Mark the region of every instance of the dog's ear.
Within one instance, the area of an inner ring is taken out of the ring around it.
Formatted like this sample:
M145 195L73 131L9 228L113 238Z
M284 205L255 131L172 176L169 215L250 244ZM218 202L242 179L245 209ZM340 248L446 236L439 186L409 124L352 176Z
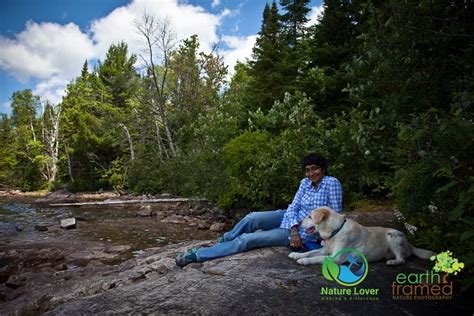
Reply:
M313 217L316 224L319 224L328 217L329 213L328 209L320 208L316 210L314 215Z

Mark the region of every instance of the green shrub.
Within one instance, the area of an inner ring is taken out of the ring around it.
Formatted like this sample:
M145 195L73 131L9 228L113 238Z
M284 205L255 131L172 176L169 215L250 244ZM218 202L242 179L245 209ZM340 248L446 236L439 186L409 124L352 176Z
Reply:
M271 188L270 183L271 179L268 178L266 169L271 168L270 145L270 139L267 133L259 131L255 132L246 131L225 145L223 152L223 156L226 168L226 174L229 180L229 185L228 190L221 195L218 201L220 206L225 207L233 207L240 208L244 207L257 208L263 208L268 206L269 191Z
M149 156L141 157L137 159L131 164L130 169L126 176L127 187L129 187L132 192L141 193L148 193L153 194L162 192L164 186L163 181L163 177L161 171L160 160L151 155Z
M466 265L465 288L474 283L473 269L474 265L474 191L474 182L472 160L473 146L472 137L474 130L471 112L459 107L454 107L449 114L433 109L426 113L413 116L410 124L400 124L398 160L396 162L397 174L394 193L401 210L409 223L418 227L414 238L416 242L437 251L452 250Z
M389 193L388 185L392 179L392 171L389 162L393 158L389 149L393 138L384 119L384 115L380 109L369 111L354 109L347 114L323 119L315 112L316 107L304 95L298 94L294 95L286 94L284 100L276 103L266 114L258 110L250 114L250 127L254 132L247 131L235 138L226 145L224 152L227 174L230 179L230 186L227 192L220 197L221 204L228 207L237 205L236 200L244 208L246 204L255 207L286 207L291 201L298 187L299 180L304 176L300 170L301 158L311 152L318 152L327 157L330 162L329 174L339 178L344 188L344 203L348 204L351 200L367 195L384 197Z
M103 187L110 187L114 189L112 190L119 191L123 191L127 189L126 182L127 173L129 166L129 161L128 157L122 156L114 160L111 164L109 168L104 170L100 174L100 180Z
M334 117L333 127L327 131L326 136L325 146L333 159L333 171L339 178L343 186L347 202L360 199L364 196L373 197L385 197L389 192L389 186L393 173L388 162L392 160L391 147L393 137L383 111L377 108L370 111L355 108L348 112Z

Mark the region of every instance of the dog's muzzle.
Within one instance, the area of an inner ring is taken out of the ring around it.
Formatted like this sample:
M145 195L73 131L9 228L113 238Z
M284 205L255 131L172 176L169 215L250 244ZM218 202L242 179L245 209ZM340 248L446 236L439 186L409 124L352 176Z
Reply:
M316 230L315 226L312 226L307 228L306 227L305 232L309 235L311 235L315 233L316 231Z

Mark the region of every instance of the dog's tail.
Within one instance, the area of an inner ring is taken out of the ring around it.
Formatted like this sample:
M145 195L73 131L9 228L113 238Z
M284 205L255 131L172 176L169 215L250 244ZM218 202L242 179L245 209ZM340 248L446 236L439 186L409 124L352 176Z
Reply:
M432 251L423 249L414 247L415 246L410 245L411 249L411 253L420 258L424 259L428 259L432 256L436 255L437 254Z

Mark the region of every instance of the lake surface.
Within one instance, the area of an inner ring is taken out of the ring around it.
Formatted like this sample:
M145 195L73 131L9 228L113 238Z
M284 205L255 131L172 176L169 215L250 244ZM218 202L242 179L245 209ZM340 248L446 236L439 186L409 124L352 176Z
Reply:
M162 223L158 217L136 217L140 206L118 206L106 207L102 206L84 207L38 208L32 207L27 203L18 203L7 201L0 201L0 244L7 244L14 241L29 240L38 241L56 239L70 239L109 243L116 245L129 245L134 253L138 253L143 249L162 246L190 240L203 240L217 238L221 233L212 232L208 230L200 230L195 226L184 224ZM77 228L68 230L59 227L60 219L75 217L77 221ZM47 227L48 231L38 231L35 226Z

